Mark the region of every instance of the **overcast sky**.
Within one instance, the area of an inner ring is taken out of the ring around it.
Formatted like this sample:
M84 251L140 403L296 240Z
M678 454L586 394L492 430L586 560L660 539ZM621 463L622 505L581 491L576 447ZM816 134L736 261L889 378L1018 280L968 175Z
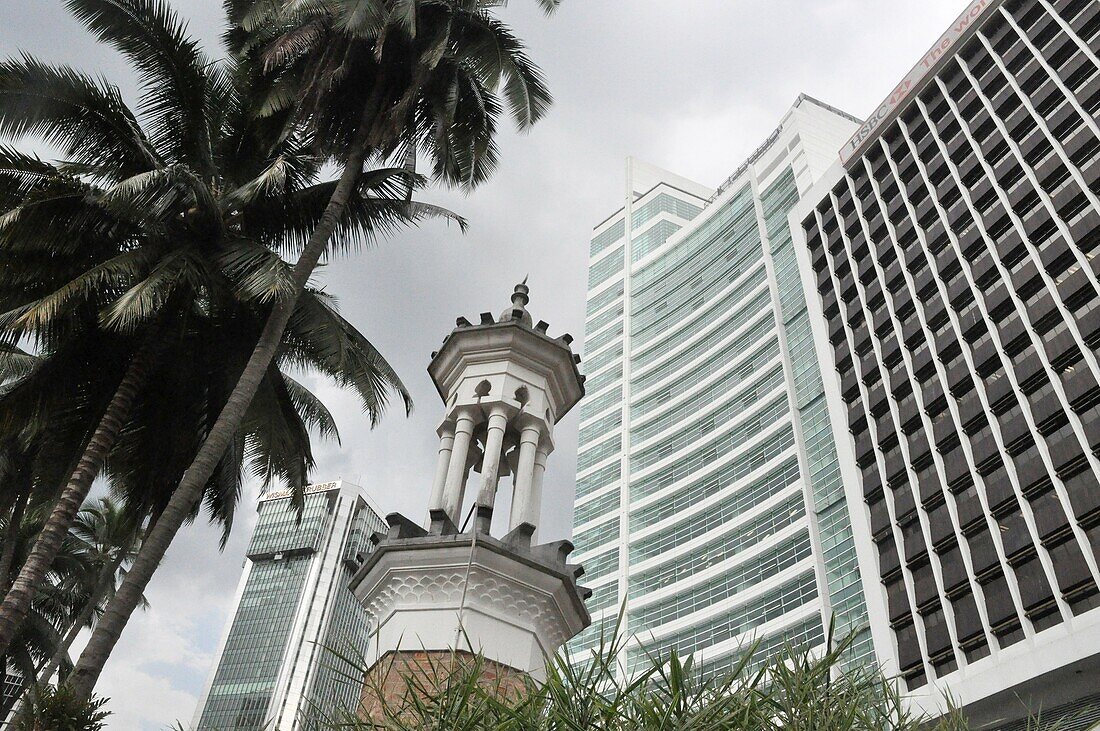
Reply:
M316 482L343 477L363 485L385 512L402 511L419 521L424 511L436 450L435 430L441 407L425 370L429 356L460 316L505 309L513 283L530 274L532 314L551 323L551 334L583 335L587 245L591 227L622 204L625 157L632 155L715 187L765 138L801 91L862 117L870 113L964 7L962 0L568 0L550 21L534 10L535 3L515 0L507 14L547 74L557 101L548 118L526 136L502 135L502 163L496 178L469 197L430 190L428 199L448 205L471 221L467 236L437 223L381 243L373 250L332 262L318 278L341 301L343 313L381 349L403 378L417 402L411 419L392 411L373 432L355 404L331 387L315 384L339 422L343 441L318 447ZM228 614L255 512L243 509L229 546L219 554L216 532L203 523L182 531L149 589L150 608L131 622L97 689L112 701L111 730L160 731L178 719L189 723ZM0 58L23 51L109 77L132 98L133 82L119 56L97 44L65 14L62 0L0 0ZM568 537L571 522L576 438L576 412L557 427L558 449L549 461L543 537ZM172 0L213 54L222 24L218 0Z

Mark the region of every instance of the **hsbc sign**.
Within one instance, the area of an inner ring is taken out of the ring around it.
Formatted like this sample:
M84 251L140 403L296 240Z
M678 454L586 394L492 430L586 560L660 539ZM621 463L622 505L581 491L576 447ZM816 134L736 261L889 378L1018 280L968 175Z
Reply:
M865 144L872 139L881 126L892 118L900 106L961 40L970 36L977 28L979 19L992 8L1000 4L1002 0L973 0L967 8L920 61L865 122L840 151L841 162L846 165L863 151Z

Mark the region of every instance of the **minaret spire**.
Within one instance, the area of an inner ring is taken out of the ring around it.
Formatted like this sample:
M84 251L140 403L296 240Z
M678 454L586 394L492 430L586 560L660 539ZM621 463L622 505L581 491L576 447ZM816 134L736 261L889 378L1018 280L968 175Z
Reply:
M566 540L537 545L536 535L541 520L543 475L554 446L553 427L584 395L584 378L579 372L569 336L549 337L545 321L533 327L527 277L512 290L510 307L497 319L484 312L476 326L461 316L428 367L444 406L426 528L398 514L388 516L389 533L375 536L375 548L351 582L352 590L376 622L376 658L390 657L390 665L380 661L368 672L368 679L388 679L391 672L421 672L419 656L439 654L444 667L457 652L476 652L507 672L543 677L545 659L592 621L583 601L592 593L576 583L584 570L567 562L573 545ZM513 479L513 497L504 536L491 534L500 478ZM374 707L364 695L368 716Z
M511 306L503 312L500 318L503 322L514 319L519 320L530 327L532 322L532 318L526 308L530 301L530 290L527 284L527 277L525 276L524 280L515 286L511 298Z

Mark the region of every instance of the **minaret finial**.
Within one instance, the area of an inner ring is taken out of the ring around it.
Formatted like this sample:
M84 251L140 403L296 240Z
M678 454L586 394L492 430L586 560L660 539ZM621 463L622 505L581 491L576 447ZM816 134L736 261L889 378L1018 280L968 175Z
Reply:
M533 326L532 318L526 307L530 300L529 295L530 290L526 283L527 277L520 283L515 285L514 290L511 296L511 304L499 317L500 322L516 321L521 324L529 327Z
M515 286L514 291L511 297L514 309L524 309L530 300L529 295L530 290L527 284L528 277L526 275L524 280Z

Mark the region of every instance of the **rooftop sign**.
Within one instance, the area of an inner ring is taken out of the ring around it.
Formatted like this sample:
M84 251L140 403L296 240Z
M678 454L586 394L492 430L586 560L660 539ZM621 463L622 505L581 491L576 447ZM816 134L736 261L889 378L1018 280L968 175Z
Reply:
M339 481L328 482L311 485L304 488L303 494L309 494L328 491L337 489L341 486ZM261 495L260 500L263 501L285 498L289 497L293 495L293 490L289 489L273 491Z
M719 186L709 199L708 203L712 203L734 184L741 175L753 164L757 161L772 147L779 137L784 129L784 124L777 127L762 144Z
M845 166L862 152L866 143L873 139L881 126L892 119L902 103L915 91L927 75L933 71L961 40L967 37L976 29L978 20L991 8L1000 4L1000 0L972 0L967 8L920 61L866 121L840 151L841 161Z

